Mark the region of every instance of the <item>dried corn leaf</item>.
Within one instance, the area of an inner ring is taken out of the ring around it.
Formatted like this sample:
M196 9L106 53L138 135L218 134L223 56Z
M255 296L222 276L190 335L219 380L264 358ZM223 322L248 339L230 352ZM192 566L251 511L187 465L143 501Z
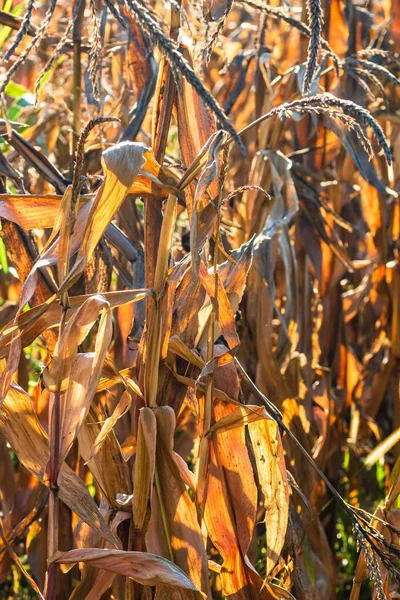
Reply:
M259 482L264 497L266 534L266 577L270 574L280 555L284 544L288 522L289 506L289 490L282 444L277 423L269 418L250 422L248 428L255 458Z
M59 497L66 505L82 519L96 532L106 539L114 546L119 546L119 541L113 534L108 527L95 502L90 495L89 491L84 483L72 469L65 463L64 463L61 469L58 480L59 490Z
M213 433L218 433L225 432L238 427L242 427L251 423L267 418L264 407L247 405L245 406L241 406L232 412L221 418L210 427L206 435L210 435Z
M53 228L57 216L61 201L61 196L53 194L51 195L34 195L0 194L0 217L16 223L25 230L34 229Z
M207 143L207 161L197 184L191 214L191 248L192 268L193 276L197 279L200 259L199 255L202 245L207 237L211 235L216 221L217 214L215 210L207 211L208 218L204 220L204 210L209 202L206 198L206 193L212 182L215 181L218 175L219 157L219 152L224 141L224 137L223 132L219 131L212 135L210 139ZM202 230L200 233L200 225L202 215Z
M200 261L199 270L200 281L209 296L213 306L220 328L228 347L231 351L237 347L239 343L239 339L236 330L234 322L234 317L231 305L221 279L218 274L209 271L203 261Z
M183 78L177 87L177 111L178 133L180 146L185 166L189 167L209 141L209 139L216 131L215 119L211 112L195 89ZM193 202L195 186L192 183L187 190L187 205L189 218L191 218L193 207ZM218 183L214 180L210 185L209 193L212 198L216 197L218 193ZM183 55L191 66L192 60L188 49L183 47Z
M119 419L129 410L132 402L132 398L130 392L125 391L122 395L111 416L106 419L102 425L102 427L94 443L91 453L91 460L99 450L102 444Z
M164 156L168 138L168 133L173 105L175 98L176 85L173 77L170 63L163 56L159 65L159 73L158 77L153 111L152 128L152 147L157 157Z
M2 433L16 453L21 463L32 473L42 481L47 480L45 475L49 456L49 452L47 440L47 436L40 423L34 410L32 401L28 394L19 386L14 381L11 385L0 409L0 428Z
M85 562L99 568L117 573L133 579L143 585L151 585L166 584L195 592L197 598L205 598L204 594L198 591L194 585L181 569L171 562L163 558L150 553L136 552L126 552L118 550L98 549L78 549L67 552L58 552L49 560L61 565L63 569L67 571L77 562Z
M49 365L43 373L43 380L47 388L53 393L58 389L62 392L66 391L68 387L71 368L78 354L78 347L85 339L89 333L97 319L100 312L104 310L102 317L102 329L101 333L107 333L108 343L110 338L110 322L108 318L109 305L103 296L97 295L89 298L82 304L69 320L67 325L57 345L56 355Z
M46 472L50 455L48 445L47 435L42 428L35 412L30 397L17 384L12 383L0 411L0 430L15 451L19 459L24 466L44 483L48 485L48 477ZM87 488L77 475L64 463L59 477L60 495L61 500L66 504L92 527L115 545L116 540L109 530Z
M96 481L112 508L116 509L120 508L117 499L119 494L131 495L132 491L132 484L129 470L122 455L121 448L112 429L103 441L96 454L93 454L93 446L101 431L101 424L104 416L101 410L92 405L86 420L81 427L78 436L79 447L83 458Z
M140 410L136 448L136 458L134 468L133 482L134 486L134 493L132 505L133 515L133 521L135 529L142 531L148 509L149 499L152 488L154 476L157 426L156 419L154 413L151 409L145 407Z
M155 413L157 425L156 462L155 468L158 485L157 493L153 492L151 500L151 517L146 538L147 548L152 552L165 556L169 556L168 544L170 545L174 561L190 578L196 586L204 592L205 596L209 595L209 588L207 559L200 527L197 518L197 512L195 504L188 494L184 481L181 476L173 449L173 444L175 425L175 413L170 407L159 407ZM163 525L166 518L167 530ZM165 536L168 530L169 539Z
M52 302L39 305L19 315L17 322L17 326L20 330L21 342L22 346L28 346L45 330L59 324L61 319L62 309L58 303ZM114 292L106 292L102 294L102 298L113 308L125 304L140 301L148 295L152 293L151 290L123 290ZM12 335L16 330L16 327L12 321L6 327L0 335L0 358L6 357L9 352ZM94 295L90 295L74 296L70 298L70 309L67 314L71 317L85 302Z
M214 433L209 436L209 458L205 484L198 489L199 499L204 512L204 521L211 540L223 558L223 564L221 572L221 581L224 593L238 599L252 593L252 575L249 570L249 564L245 558L253 532L257 502L257 491L250 460L246 446L244 426L219 433ZM215 371L215 386L229 393L232 388L233 396L237 398L238 387L233 391L237 377L233 363ZM213 419L215 423L236 411L236 406L213 399Z
M139 25L125 4L121 3L121 8L125 17L129 23L128 51L129 69L129 76L132 82L134 91L136 98L136 106L129 124L122 138L124 140L134 140L139 132L156 85L157 67L153 54Z
M102 163L105 179L95 198L86 222L83 237L74 266L63 283L62 290L67 289L72 283L78 279L92 255L94 250L112 219L122 204L145 161L144 154L148 149L142 144L129 142L122 142L103 152Z

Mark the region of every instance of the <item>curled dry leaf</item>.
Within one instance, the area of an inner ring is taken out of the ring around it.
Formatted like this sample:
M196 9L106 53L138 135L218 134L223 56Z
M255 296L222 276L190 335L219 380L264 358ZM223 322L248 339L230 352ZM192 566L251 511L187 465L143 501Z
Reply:
M130 391L125 391L122 395L111 416L106 419L102 425L101 429L93 445L90 458L92 459L99 450L102 444L111 430L112 430L116 423L129 409L131 405L132 399Z
M125 199L141 168L145 163L144 153L148 150L143 144L130 142L121 142L103 152L102 163L104 174L104 181L95 198L86 221L83 236L74 265L60 289L60 293L68 288L82 273L107 227Z
M132 491L132 483L130 473L127 465L124 460L120 446L113 430L111 429L102 441L101 445L97 447L97 452L93 451L95 443L101 434L101 424L104 418L104 412L100 407L96 407L92 404L89 413L81 427L78 436L79 448L84 460L111 507L115 509L119 509L117 498L119 494L131 495Z
M55 394L59 394L60 400L60 440L57 440L58 458L58 464L62 464L70 449L88 412L100 378L107 350L111 340L112 332L111 316L109 304L101 295L90 298L80 307L69 321L61 336L56 348L55 356L43 374L43 381L50 391L50 404L51 424L53 423ZM78 347L85 339L96 321L101 310L101 314L95 346L94 353L78 353ZM55 447L56 441L51 435L50 440L51 452Z
M53 302L50 305L46 303L37 306L21 314L18 318L16 326L13 322L9 323L0 335L1 346L0 357L3 358L9 354L12 337L17 325L20 331L21 343L24 347L30 345L43 331L60 323L62 312L60 305ZM103 293L102 296L111 308L134 302L138 302L147 296L152 294L151 290L144 289L142 290L125 290ZM71 317L92 295L83 295L70 297L70 309L67 314Z
M212 135L205 147L201 151L202 154L207 149L207 160L197 185L194 197L191 218L191 248L192 268L193 276L197 278L200 260L199 255L201 249L207 237L211 235L213 231L217 216L216 210L206 210L208 205L215 199L207 200L206 193L211 184L218 177L219 153L225 136L221 130Z
M73 550L66 552L58 552L51 558L49 562L60 564L64 570L68 571L72 566L78 562L88 563L96 567L129 577L143 585L153 585L165 584L178 587L195 592L197 599L205 598L204 594L199 591L181 569L168 560L150 553L136 552L126 552L117 550L85 548Z
M0 410L0 428L5 438L14 449L21 463L43 483L48 484L47 468L50 455L47 436L39 422L29 395L13 382ZM110 532L95 503L81 479L64 463L59 477L60 497L65 503L94 529L104 536L113 544L118 544L115 538Z

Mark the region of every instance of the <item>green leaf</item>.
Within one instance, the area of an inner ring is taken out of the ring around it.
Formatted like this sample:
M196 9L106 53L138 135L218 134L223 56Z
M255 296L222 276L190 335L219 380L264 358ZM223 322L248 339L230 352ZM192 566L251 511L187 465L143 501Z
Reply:
M3 11L6 12L11 12L13 3L13 0L5 0L3 7Z
M308 542L306 538L304 545L304 555L308 574L312 585L315 585L315 574L313 565L312 558Z
M38 87L38 91L40 92L44 87L51 76L60 64L66 59L66 55L61 55L58 59L54 64L51 69L50 69L44 74Z
M24 94L28 94L30 93L28 89L23 85L15 82L14 81L10 81L7 85L5 89L5 94L6 94L11 97L16 98L21 98Z
M0 47L2 47L5 42L8 38L13 28L5 26L1 26L0 29ZM12 8L13 0L5 0L3 7L3 11L6 12L10 13Z
M19 3L14 9L12 8L13 0L6 0L3 6L3 11L10 13L16 16L19 16L25 8L25 2ZM0 26L0 47L2 47L12 32L12 28L7 26Z
M0 265L2 270L4 274L8 274L9 269L8 268L8 263L5 245L4 244L3 239L0 238Z
M8 117L11 121L16 119L20 116L26 107L33 108L35 104L35 98L30 92L26 93L17 100L13 102L9 108L8 113Z
M20 2L15 8L10 11L13 15L18 16L22 13L25 8L26 4L26 2ZM12 6L12 2L11 0L11 4Z

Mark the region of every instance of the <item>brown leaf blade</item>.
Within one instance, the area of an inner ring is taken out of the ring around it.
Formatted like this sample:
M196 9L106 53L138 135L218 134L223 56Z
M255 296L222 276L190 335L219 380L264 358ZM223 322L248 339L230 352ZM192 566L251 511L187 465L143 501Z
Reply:
M78 549L65 552L58 552L50 559L51 563L67 565L66 569L78 562L88 563L98 568L114 572L133 579L142 585L151 585L166 584L195 592L197 598L201 599L205 597L195 586L180 568L173 563L163 558L150 553L136 552L127 552L119 550L95 549Z

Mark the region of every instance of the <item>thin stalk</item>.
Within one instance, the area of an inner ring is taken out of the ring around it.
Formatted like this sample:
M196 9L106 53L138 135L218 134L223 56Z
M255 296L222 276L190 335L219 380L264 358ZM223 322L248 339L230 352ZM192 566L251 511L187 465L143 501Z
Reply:
M135 594L135 582L127 576L125 579L125 600L134 600ZM134 535L134 528L133 521L131 518L129 525L129 534L128 538L127 551L132 551L133 547Z
M51 421L50 454L50 485L49 508L49 516L48 537L47 541L48 547L47 553L49 558L58 550L59 542L59 495L58 478L61 467L60 462L61 426L61 378L58 377L57 388L54 394L54 399L52 409L52 413L49 417ZM56 597L58 573L58 567L56 563L51 564L47 573L46 589L45 594L46 600L51 600ZM59 338L60 340L65 327L67 311L69 307L69 299L67 291L61 298L62 312L59 330Z
M198 506L202 508L204 504L206 485L206 475L209 462L210 448L210 439L208 435L211 426L213 406L214 388L214 375L212 371L207 377L204 398L204 409L202 426L200 426L200 442L197 463L198 467L197 472L197 486L196 484ZM216 300L214 308L213 302L208 328L208 337L207 360L208 363L212 361L214 357L215 325L218 320L218 273L217 269L218 265L218 252L220 245L220 229L221 217L220 210L224 183L229 152L229 148L225 148L223 155L223 159L219 177L219 183L216 231L212 255L214 272L214 296Z
M58 550L59 538L59 519L58 476L60 468L59 464L61 431L60 430L60 391L58 388L54 394L51 419L51 428L50 469L50 481L49 514L48 539L47 541L48 547L47 553L50 558ZM51 600L56 597L58 573L58 568L56 564L52 564L48 569L45 593L46 600Z
M200 424L200 441L197 462L197 480L196 484L197 496L197 501L199 508L202 508L204 503L204 496L207 468L209 460L209 451L210 437L207 435L211 427L212 415L212 408L214 392L214 386L213 373L208 375L204 390L204 411L199 415L202 415L202 421ZM208 337L207 362L211 361L214 356L215 322L215 314L213 308L209 322ZM217 250L214 247L214 256Z
M161 294L164 284L167 272L175 221L177 197L171 193L167 200L164 216L162 223L160 238L158 249L154 281L154 287L155 303L151 320L148 324L148 338L146 362L145 377L145 396L148 406L152 407L156 407L156 400L158 383L160 350L161 346L162 323L160 301Z
M82 79L82 69L81 56L82 52L81 48L82 34L82 29L86 0L81 0L78 12L73 27L73 109L72 132L72 143L71 152L74 157L81 129L81 111Z
M59 510L58 489L52 489L49 498L49 520L48 543L48 557L52 556L58 548L59 534ZM46 600L51 600L56 598L57 590L58 570L57 563L50 564L47 574L47 578L45 590L45 596Z
M204 434L206 434L210 428L211 424L212 410L212 405L214 382L213 373L209 373L207 377L205 399L204 422ZM208 334L207 362L213 361L214 353L215 325L215 313L213 307L211 314L209 323ZM214 248L214 254L216 253Z
M157 261L157 255L161 236L162 222L162 216L160 204L149 197L145 202L144 211L145 262L145 268L146 286L150 288L154 285L155 272ZM164 161L173 107L176 94L176 84L170 66L168 66L168 75L164 85L165 89L169 92L162 98L159 116L160 118L154 121L157 123L157 129L153 134L153 147L156 160L162 165ZM170 38L174 40L178 39L180 20L180 13L177 6L171 5ZM151 322L153 318L154 305L151 300L147 300L146 315L147 323Z
M161 119L161 125L157 123L158 129L154 138L154 144L153 148L156 159L161 164L163 163L168 140L169 129L176 92L176 83L171 68L168 69L167 79L164 85L168 91L168 95L163 104L163 109L160 113ZM178 39L180 24L180 13L179 8L181 4L181 0L171 5L170 32L170 39L177 41Z
M209 325L208 337L207 362L213 361L214 355L215 327L216 319L218 322L218 274L217 270L218 264L218 249L220 242L220 209L221 189L219 194L215 241L214 240L213 255L214 283L214 296L216 300L216 309L212 303L212 308ZM204 433L207 433L211 425L212 407L214 384L214 377L212 371L207 377L204 418Z
M174 194L170 194L167 200L160 235L160 241L158 247L156 264L153 287L154 293L154 301L147 315L148 330L145 373L144 380L145 399L148 406L155 407L156 401L158 382L158 373L161 343L162 324L160 308L160 299L168 267L169 258L175 222L177 198ZM176 186L178 190L183 190L194 178L202 169L206 160L206 151L194 160Z

